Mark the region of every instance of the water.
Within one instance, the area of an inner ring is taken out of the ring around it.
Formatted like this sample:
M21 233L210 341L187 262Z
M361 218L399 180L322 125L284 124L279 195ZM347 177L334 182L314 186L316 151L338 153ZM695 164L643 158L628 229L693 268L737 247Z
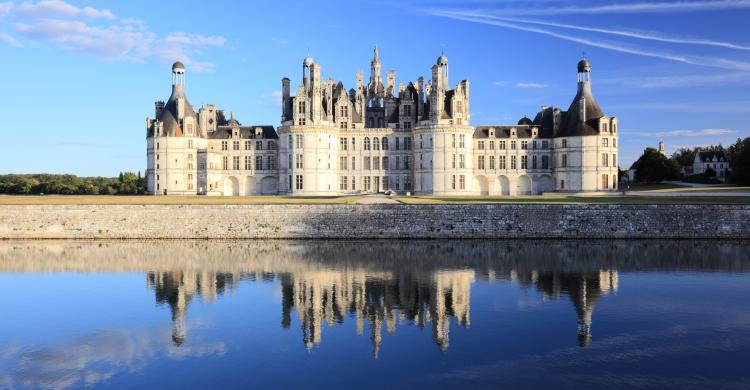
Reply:
M210 388L221 387L290 388L377 388L454 387L487 388L750 388L750 260L747 243L684 241L495 241L406 241L400 242L260 241L0 241L0 388Z

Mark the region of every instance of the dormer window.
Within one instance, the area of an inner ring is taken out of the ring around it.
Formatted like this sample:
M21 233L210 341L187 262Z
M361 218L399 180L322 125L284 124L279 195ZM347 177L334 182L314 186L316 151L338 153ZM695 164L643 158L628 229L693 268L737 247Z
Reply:
M493 129L492 127L489 131L489 135L490 137L494 137L495 135L494 127Z
M256 127L255 130L255 135L256 137L260 137L262 134L262 128L258 127Z

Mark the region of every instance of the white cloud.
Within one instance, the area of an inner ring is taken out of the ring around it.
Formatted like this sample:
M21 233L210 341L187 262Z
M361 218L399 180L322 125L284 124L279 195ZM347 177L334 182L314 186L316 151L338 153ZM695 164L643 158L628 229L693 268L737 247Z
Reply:
M515 84L516 89L517 88L530 89L539 89L549 87L545 84L537 83L523 82L519 82Z
M260 104L270 105L277 109L280 109L282 105L282 97L283 95L281 90L276 90L263 94L262 98L257 102Z
M503 86L507 85L507 82L505 81L494 81L493 84L495 86Z
M704 129L702 130L676 130L656 132L641 132L637 133L637 135L649 137L692 137L711 136L731 134L737 131L730 129Z
M742 61L738 61L714 56L708 57L683 54L672 54L662 50L652 50L626 45L623 43L598 41L580 37L564 34L540 28L516 24L486 17L472 16L462 12L447 11L441 10L430 10L431 14L470 22L490 25L546 35L580 44L606 49L629 54L662 59L678 62L695 65L742 71L750 71L750 63Z
M14 7L14 3L12 2L3 2L1 3L0 4L0 16L4 16L10 13L10 12Z
M727 42L700 38L671 36L660 32L648 31L622 30L598 28L550 22L534 20L492 16L491 19L499 20L518 23L533 24L591 32L607 34L639 39L656 41L660 42L699 45L714 46L742 50L750 50L750 46ZM468 16L484 16L480 14L466 13L461 13Z
M16 30L12 33L0 33L0 43L20 46L26 41L48 43L63 50L79 52L107 61L133 61L137 62L154 61L161 63L170 63L177 60L183 61L190 70L198 72L211 72L216 68L214 63L195 59L207 47L222 47L226 42L225 37L182 32L174 32L161 36L153 32L141 19L133 18L118 19L110 10L89 7L79 8L62 1L53 0L23 3L15 7L4 6L16 22L10 25Z
M509 15L555 15L578 14L603 14L642 13L663 13L716 11L746 9L750 8L750 0L704 0L701 1L644 2L634 3L620 3L596 5L587 3L583 6L575 6L553 4L552 6L527 8L507 7L491 9L482 9L477 11L487 14L491 13Z

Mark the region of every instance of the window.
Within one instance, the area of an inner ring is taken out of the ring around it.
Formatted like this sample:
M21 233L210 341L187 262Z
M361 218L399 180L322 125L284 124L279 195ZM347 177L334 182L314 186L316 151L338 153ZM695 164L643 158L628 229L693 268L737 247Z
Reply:
M465 167L465 155L461 154L459 156L459 167L460 169L464 169Z
M491 141L489 141L489 148L490 150L494 150L495 148L495 141L493 140Z
M238 156L233 156L233 169L235 170L239 170L240 168L240 157Z
M420 135L419 140L419 149L422 149L423 147L423 139L422 135Z
M612 140L612 147L617 147L617 140L618 139L614 138Z
M268 155L266 159L267 163L267 168L265 168L269 170L273 170L276 168L275 165L275 156L271 155Z
M382 146L382 150L388 150L388 147L389 145L387 137L382 137L381 142Z
M456 156L454 153L452 156L452 168L455 169L456 167Z
M549 169L549 157L547 156L542 156L542 169Z
M406 170L410 169L410 156L405 156L404 159L404 169Z
M517 158L514 154L514 156L511 156L511 169L517 169Z
M533 156L532 157L532 169L537 169L537 156L535 155Z
M602 126L602 132L608 132L608 125L605 123L603 123Z
M411 116L411 105L405 105L404 108L404 115L407 116Z
M256 170L263 170L263 163L262 156L258 155L259 156L256 156L255 166Z
M608 155L607 153L603 153L602 156L602 164L604 167L608 167Z
M366 191L370 191L371 187L371 177L369 176L365 176L364 179L364 190Z
M303 148L304 144L304 135L298 134L299 135L295 135L295 148L299 149Z
M489 168L490 170L494 170L495 168L495 156L489 156Z
M340 190L347 190L348 188L347 183L348 177L346 176L341 176L340 179Z
M502 150L506 150L506 141L499 141L499 149Z
M499 156L499 169L503 169L502 170L506 169L506 156Z
M561 180L560 183L560 189L565 189L565 180Z
M404 140L404 150L411 150L411 142L413 140L409 137L405 137Z
M221 150L228 150L228 141L221 141Z
M604 189L608 189L609 180L607 174L603 174L602 177L602 188Z
M342 117L348 117L348 106L342 106L340 112Z
M366 170L370 170L371 168L371 159L369 156L365 156L367 157L364 157L364 165L363 169Z
M304 101L300 101L298 104L298 113L300 114L304 114L306 111L306 102Z
M270 150L275 150L276 148L276 146L275 141L271 140L268 140L267 143L267 149Z
M617 160L616 155L614 152L612 155L612 167L617 167Z
M345 156L341 156L340 159L339 169L342 170L346 170L347 168L347 157Z
M251 141L245 141L244 145L244 149L246 150L250 150L251 148Z
M356 178L357 177L353 176L351 178L351 188L352 190L356 190Z
M223 170L228 170L228 158L227 156L223 156Z
M399 137L395 137L395 150L400 150L400 139Z
M299 118L298 121L298 126L305 126L306 124L306 119L304 118Z
M617 124L613 124L613 133L617 133Z
M348 122L341 122L340 124L340 128L343 129L347 129L348 127Z
M388 170L389 168L389 156L388 158L387 156L382 158L382 166L383 170Z
M233 150L240 150L240 141L233 141Z
M517 148L517 141L511 141L511 150L516 150Z
M484 141L481 141L481 140L477 142L477 146L479 150L484 150L484 145L485 147Z
M364 140L364 150L370 150L370 139L367 137L365 137Z
M412 127L412 123L410 122L404 122L404 128L407 129L411 129Z
M481 170L485 169L484 162L484 156L478 156L477 165L477 169L479 169Z
M524 155L525 156L521 156L521 169L528 169L528 156Z
M262 141L256 141L256 150L263 150L263 146Z
M608 138L602 138L602 146L604 147L608 147Z
M372 149L375 150L379 150L380 148L380 143L378 138L377 137L373 137L372 140Z
M252 169L251 164L251 157L249 156L245 156L244 159L244 165L245 165L244 169L246 170L250 170Z
M460 175L459 178L459 188L460 190L464 190L465 188L465 175Z
M456 146L456 134L451 134L452 140L452 147L455 148Z
M340 139L340 150L345 151L348 149L348 139L344 137L343 137L341 138Z
M357 157L353 156L351 158L351 168L352 170L356 170L356 158Z
M302 154L298 154L295 156L296 164L296 168L299 169L303 169L303 160L304 162L303 156Z
M567 139L562 139L561 144L562 142L562 148L567 148Z
M464 148L465 146L465 136L464 134L460 134L459 137L459 148Z
M562 158L561 165L563 168L567 167L567 154L563 154L561 158Z
M395 176L395 190L400 190L400 176Z
M296 190L303 190L303 176L301 175L296 175L295 186Z
M527 150L528 148L528 141L521 141L521 149L523 150Z
M535 150L537 149L537 141L535 141L537 140L533 141L532 145L532 149Z
M396 156L395 159L395 169L397 170L401 169L400 166L400 156Z
M456 176L454 175L452 175L451 184L451 189L455 190L456 188Z
M548 149L549 147L549 142L547 141L542 141L542 149Z
M379 170L380 168L380 158L378 157L373 157L372 160L372 166L373 170Z
M188 140L188 148L191 149L194 147L193 140Z

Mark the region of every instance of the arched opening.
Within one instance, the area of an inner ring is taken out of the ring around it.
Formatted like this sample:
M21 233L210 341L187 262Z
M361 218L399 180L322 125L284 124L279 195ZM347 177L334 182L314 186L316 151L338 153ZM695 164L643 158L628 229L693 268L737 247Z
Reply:
M501 175L496 180L497 195L507 196L510 195L510 182L507 176Z
M539 178L538 183L538 193L541 194L554 191L554 182L551 176L547 175L544 175Z
M224 181L224 196L239 196L239 180L235 177L227 177Z
M529 176L525 175L523 175L518 178L517 189L517 194L520 195L531 195L532 193L532 182Z
M278 182L276 178L268 176L269 177L264 177L261 181L261 186L262 194L276 194L278 191Z
M254 176L247 176L245 180L245 195L255 195L256 180Z
M474 185L476 189L478 189L480 195L485 196L489 195L489 183L488 179L484 176L476 176L474 179Z

